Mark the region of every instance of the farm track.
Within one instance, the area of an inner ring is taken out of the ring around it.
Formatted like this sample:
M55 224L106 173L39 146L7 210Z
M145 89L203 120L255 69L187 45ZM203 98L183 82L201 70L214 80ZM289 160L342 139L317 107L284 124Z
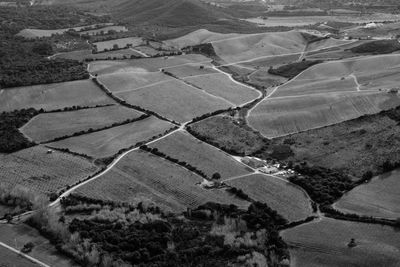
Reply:
M50 265L48 265L39 260L28 255L6 244L2 242L0 242L0 246L1 246L19 255L40 266L45 267L50 267Z

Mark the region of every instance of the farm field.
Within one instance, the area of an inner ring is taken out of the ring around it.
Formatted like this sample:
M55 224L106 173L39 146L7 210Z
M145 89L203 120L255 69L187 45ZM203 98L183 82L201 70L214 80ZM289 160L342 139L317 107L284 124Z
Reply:
M113 104L116 102L110 98L90 80L80 80L82 81L77 81L44 85L40 85L14 88L10 89L0 89L0 111L11 111L17 109L30 108L52 110L75 106L91 106L109 104Z
M111 31L120 32L125 32L129 30L124 26L118 26L114 25L116 26L109 26L97 29L95 29L84 31L82 31L78 32L82 35L100 35L107 34Z
M87 59L90 60L99 60L116 59L120 59L131 58L131 56L139 57L143 57L140 54L130 49L121 49L119 50L111 51L93 54L91 50L81 50L69 52L61 53L54 56L54 58L62 58L83 61Z
M301 53L297 53L299 54L287 55L279 55L258 59L252 61L244 62L240 63L240 65L256 69L264 68L268 69L272 66L278 66L287 64L298 61L301 55Z
M163 83L128 92L117 93L116 95L131 104L136 105L155 112L169 119L183 123L189 121L198 116L218 110L225 109L235 105L226 100L207 94L202 91L192 87L179 80L174 80L167 83Z
M41 266L35 263L34 263L27 259L20 256L14 252L11 251L1 246L0 247L0 257L2 260L1 265L5 267L11 266L10 267L36 267L34 266L38 267Z
M166 69L167 72L170 73L179 78L188 78L186 77L205 75L207 78L208 74L216 74L220 73L216 70L212 68L214 66L210 63L193 63L193 64L175 67L171 67Z
M400 104L400 98L396 95L391 94L384 92L356 92L352 93L335 93L293 97L272 98L266 99L259 104L255 109L250 112L248 120L251 125L265 136L271 138L303 131L326 126L356 118L366 114L379 113L377 112L395 107Z
M269 88L274 86L278 86L283 83L287 82L287 78L281 76L269 74L267 70L258 70L248 76L249 80L248 82L253 85L265 87L263 88Z
M33 242L35 245L31 252L30 251L29 256L33 257L51 266L70 267L74 267L79 266L70 259L58 252L54 246L44 237L35 229L25 224L13 225L6 225L2 224L0 227L0 241L6 244L19 250L28 242ZM17 256L16 261L9 264L11 265L4 265L7 266L13 267L32 266L39 266L27 260L31 265L21 265L24 258ZM14 259L10 253L10 259ZM0 250L0 255L2 255L2 251ZM1 258L2 264L4 258ZM16 255L18 255L14 253L10 252ZM3 249L1 246L0 249Z
M128 119L132 119L137 118L143 114L135 110L121 106L115 105L116 106L111 106L73 111L40 114L35 117L20 129L21 132L37 142L43 142L55 139L55 138L73 134L74 133L87 130L91 128L96 129L112 125L114 123L122 122Z
M128 202L136 202L140 199L147 199L154 202L159 206L175 212L180 212L186 210L186 207L194 208L209 201L228 204L232 203L242 207L247 207L249 203L238 199L230 195L225 190L206 190L195 184L202 182L202 178L183 168L170 162L146 152L142 151L135 151L130 153L114 166L112 170L93 182L78 189L76 193L86 196L108 200Z
M115 154L120 150L134 145L139 142L146 141L152 137L163 133L172 127L173 125L165 121L160 120L154 117L150 117L142 120L104 130L70 138L48 144L49 147L60 148L67 148L74 152L84 154L96 158L102 158L111 156Z
M237 162L228 155L201 141L193 137L189 134L185 132L177 132L168 137L150 145L151 148L156 148L168 156L178 159L180 161L184 161L204 172L210 179L214 173L219 173L223 179L239 175L243 175L252 171L247 170L245 166Z
M307 43L306 41L300 32L292 31L288 32L278 32L261 34L247 35L239 38L226 40L217 41L212 43L216 54L226 63L231 63L254 60L261 57L286 54L291 53L298 53L303 52Z
M188 46L192 46L202 44L208 43L220 40L228 39L233 38L240 36L244 36L243 35L235 33L228 34L218 33L212 32L205 29L200 29L178 38L165 41L164 42L166 45L178 48L183 48Z
M287 159L296 162L307 162L313 165L321 166L327 168L338 169L357 178L361 178L366 172L371 171L376 174L387 159L392 163L400 160L400 141L393 137L398 135L400 126L396 120L396 112L392 111L387 111L377 114L364 116L353 120L347 121L330 126L307 131L272 140L273 145L280 145L290 140L292 150L295 154Z
M222 73L212 75L193 77L185 78L184 81L198 88L200 88L208 93L216 96L221 97L236 105L244 104L253 100L259 97L261 93L252 88L242 85L238 84L234 82L226 75Z
M97 49L98 52L110 50L112 50L116 44L118 48L125 48L128 44L132 46L133 47L139 46L143 44L143 39L138 37L127 37L129 38L124 38L112 40L105 41L93 43L93 44Z
M345 213L352 213L369 216L382 217L393 219L400 217L400 200L398 196L398 193L400 189L400 170L397 170L390 173L387 173L374 178L367 184L360 185L345 195L335 204L335 208Z
M202 64L213 61L205 56L194 54L188 54L190 55L172 56L167 58L163 57L155 58L148 58L131 60L115 61L99 61L90 63L89 67L89 71L96 74L100 75L118 72L157 72L161 70L159 69L174 67L184 65L198 64L198 62Z
M161 72L121 72L119 73L114 73L110 74L102 75L98 78L100 82L102 82L111 92L115 93L119 93L129 91L133 91L145 87L151 87L152 85L161 84L175 79Z
M282 238L291 246L294 246L290 250L292 266L307 266L311 267L324 266L383 266L392 267L399 266L400 262L400 236L396 230L392 227L345 221L324 218L320 221L306 224L285 231L281 233ZM357 246L352 248L347 246L351 238L354 238Z
M273 177L260 174L254 174L237 179L224 182L227 184L242 190L250 197L257 201L263 202L283 216L290 222L303 220L312 214L311 203L305 193L295 186L291 184Z
M97 171L99 169L88 160L84 158L68 154L55 151L48 155L47 148L43 146L37 146L6 155L0 155L0 182L12 185L20 184L40 193L54 193L66 187L86 178Z
M313 42L307 45L307 47L306 52L311 51L319 50L328 48L332 47L348 45L354 43L355 41L344 40L340 40L332 38L328 38L315 42Z

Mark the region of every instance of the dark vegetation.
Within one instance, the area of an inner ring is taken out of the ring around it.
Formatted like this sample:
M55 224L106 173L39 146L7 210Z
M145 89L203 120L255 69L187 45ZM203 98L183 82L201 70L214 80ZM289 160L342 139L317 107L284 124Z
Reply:
M26 28L49 29L65 28L84 25L94 23L103 22L105 18L97 17L84 14L84 13L68 7L61 9L57 7L23 7L19 8L3 7L0 10L0 47L0 88L31 85L37 84L58 82L88 78L85 65L77 61L61 59L54 60L49 60L45 58L53 53L53 47L48 40L29 40L16 36L19 31Z
M269 145L270 141L259 134L247 126L241 124L233 118L229 116L214 116L193 124L187 127L188 132L199 139L223 150L231 154L244 156L245 155L250 155L263 148Z
M28 223L36 228L54 244L58 250L70 256L83 266L121 266L125 264L139 266L226 266L230 263L245 264L237 257L246 255L251 256L254 251L266 256L269 266L276 266L283 259L288 257L287 246L280 237L277 229L288 222L265 204L258 202L251 204L247 210L241 210L233 205L222 205L214 203L208 203L185 213L185 217L169 214L165 214L157 207L145 205L141 202L136 205L94 200L74 196L70 196L61 202L64 209L79 211L86 215L92 206L92 215L68 220L64 216L59 217L49 210L44 210L34 215ZM236 243L226 242L225 235L231 233L235 233ZM250 235L254 243L250 244L240 241L245 234ZM218 228L226 226L227 232Z
M292 63L286 65L280 66L277 68L270 67L268 71L270 74L282 76L286 78L291 79L295 77L303 71L314 65L319 64L323 62L322 60L303 60L303 61Z
M392 53L396 51L400 50L400 44L397 39L393 39L395 40L378 40L359 45L350 49L351 52L356 53L368 53L381 54Z
M36 109L31 108L27 109L18 110L10 112L6 112L0 113L0 153L9 153L13 152L30 147L35 145L35 143L27 139L18 129L39 113Z
M328 205L334 203L338 199L346 192L350 190L354 187L352 180L346 175L338 171L333 170L321 167L312 167L305 164L302 164L294 166L294 170L301 175L296 175L289 178L289 181L304 188L310 196L312 200L322 205Z

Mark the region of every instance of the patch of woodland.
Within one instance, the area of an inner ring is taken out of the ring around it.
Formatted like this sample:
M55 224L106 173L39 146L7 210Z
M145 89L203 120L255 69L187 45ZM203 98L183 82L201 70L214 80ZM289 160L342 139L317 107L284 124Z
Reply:
M42 210L33 216L28 223L36 228L52 242L58 250L71 257L82 266L227 266L232 263L242 267L251 256L257 253L270 266L276 266L284 259L288 258L287 246L279 236L278 229L288 222L265 204L258 202L252 203L247 210L242 210L233 205L223 205L215 203L208 203L193 210L188 209L183 215L173 214L163 214L161 210L151 205L145 205L141 202L136 205L128 204L120 204L83 197L69 196L61 201L63 208L70 214L82 212L85 216L79 216L70 220L58 215L51 210Z
M379 40L368 42L352 48L348 50L354 53L366 53L381 54L385 54L392 53L396 51L400 50L400 44L397 39L392 39L394 40Z
M272 66L268 69L268 73L275 75L281 76L286 78L291 79L295 77L302 72L310 67L323 62L322 60L307 60L303 59L302 61L292 63L280 66L276 68L273 68Z

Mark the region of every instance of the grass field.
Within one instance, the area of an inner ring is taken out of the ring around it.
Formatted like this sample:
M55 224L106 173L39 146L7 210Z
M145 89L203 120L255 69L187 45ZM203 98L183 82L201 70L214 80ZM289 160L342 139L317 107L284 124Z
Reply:
M341 40L332 38L328 38L315 42L313 42L307 45L307 47L306 51L312 51L319 50L332 47L345 45L353 43L355 41Z
M20 31L17 35L28 39L32 39L46 37L50 37L54 34L62 34L66 32L71 28L66 28L64 29L45 30L39 29L25 29ZM93 27L97 25L99 24L94 25L92 25L77 27L73 28L75 31L81 31L83 28L88 27ZM109 26L113 24L111 23L103 23L101 24L105 26Z
M128 103L139 106L158 113L170 119L180 122L186 122L191 120L195 117L211 112L222 109L226 109L234 105L226 101L226 100L209 95L196 88L193 88L178 80L167 82L144 88L128 92L118 93L117 96L127 101Z
M214 143L228 151L233 151L237 154L251 154L259 150L264 146L267 145L260 135L242 126L238 125L237 121L230 117L226 116L214 116L190 125L191 130L197 134L205 138L209 142Z
M228 181L225 183L242 190L250 197L257 201L263 202L283 216L290 222L302 220L306 218L312 214L311 203L305 194L298 188L291 184L273 177L259 174L254 174L234 180Z
M90 129L97 129L111 125L114 123L122 122L128 119L133 119L139 117L142 113L132 109L117 105L113 106L66 112L49 113L41 114L35 117L20 129L21 132L37 142L42 142L52 140L59 137Z
M325 266L329 267L334 266L383 266L392 267L399 266L400 262L400 236L397 231L392 227L344 221L323 218L322 221L302 225L282 232L281 235L286 242L293 247L290 251L292 266L297 267L303 266L314 267ZM354 238L357 246L352 248L347 246L351 238Z
M25 224L11 225L6 225L2 224L0 227L0 241L19 250L28 242L32 242L35 246L29 254L29 256L33 257L51 266L68 267L74 267L79 266L70 259L58 252L52 244L35 229ZM11 254L7 254L7 258L0 258L0 266L7 267L40 266L33 263L29 265L21 265L25 262L23 258L12 252L15 256L14 258ZM15 260L15 261L9 263L5 260L10 259ZM0 255L3 255L2 247L0 247ZM5 263L9 265L1 265Z
M245 166L239 163L226 154L218 150L211 146L204 143L193 137L189 134L184 132L178 132L149 146L154 147L165 154L172 157L186 162L204 172L210 179L214 173L220 173L222 178L227 178L244 174L249 173Z
M307 43L300 32L292 31L288 32L278 32L240 36L235 39L216 41L212 43L216 54L226 63L231 63L241 61L247 61L261 57L286 54L291 53L299 53L304 50Z
M178 38L165 41L163 42L166 44L173 47L182 48L189 46L193 46L195 45L209 43L214 41L227 39L237 37L242 35L236 33L226 34L211 32L205 29L200 29Z
M202 89L211 94L216 96L221 97L237 105L243 104L253 100L260 96L260 93L254 89L238 84L234 82L225 74L220 73L211 75L194 77L185 78L184 80L190 84Z
M397 196L400 189L400 170L385 174L381 175L371 180L368 184L364 184L355 188L340 199L335 205L335 207L343 212L352 213L370 216L392 218L400 218L400 198Z
M80 80L82 81L77 81L53 84L21 87L10 89L0 89L0 111L11 111L17 109L27 108L32 107L38 109L42 108L46 110L51 110L74 106L93 106L101 104L114 104L115 102L104 93L90 80Z
M56 192L66 187L86 178L95 172L99 169L89 161L83 158L55 151L48 155L47 150L44 146L37 146L7 155L0 155L0 181L11 185L20 184L25 186L37 192L44 193L49 193Z
M174 67L184 65L189 65L194 63L198 63L205 62L203 63L211 62L211 59L201 55L195 54L191 54L187 55L166 57L152 58L137 59L133 60L113 61L99 61L90 63L89 71L92 73L95 73L99 75L112 73L119 72L157 72L161 70L159 69Z
M175 67L168 68L167 71L177 77L181 78L185 78L193 76L206 75L211 74L215 74L219 73L219 72L211 67L214 66L210 63L192 63L194 64Z
M249 203L238 199L230 195L224 191L216 190L206 190L195 184L201 182L202 178L170 162L146 152L140 151L133 151L125 157L109 172L95 181L78 189L77 193L85 196L110 200L128 202L137 202L138 199L149 199L158 205L171 211L180 212L184 210L188 207L193 208L210 201L220 203L235 204L245 208Z
M271 67L283 65L298 61L301 55L301 53L297 53L299 54L289 55L281 55L273 56L255 60L254 61L244 62L239 65L242 65L248 67L254 68L256 69L265 68L267 69Z
M312 165L322 166L322 167L341 170L360 179L367 170L377 174L380 168L386 160L393 162L400 161L400 140L394 138L400 130L400 125L390 116L380 113L344 122L330 126L291 135L279 138L273 140L273 144L279 145L285 143L285 140L290 140L291 146L294 153L293 157L287 159L296 162L301 162L305 161Z
M393 108L400 104L400 98L396 95L383 92L356 92L352 93L336 93L294 97L270 98L263 101L249 114L249 122L253 127L261 132L267 137L275 137L303 131L333 124L356 118L362 115L376 113L382 110Z
M129 38L124 38L112 40L105 41L93 43L97 48L97 50L98 52L105 51L113 49L116 44L118 48L124 48L129 44L133 45L132 46L132 47L139 46L143 44L143 39L139 37L127 37Z
M109 90L115 93L119 92L132 91L136 90L143 87L147 87L156 84L161 84L175 79L160 72L140 72L136 73L124 72L120 73L115 73L111 74L103 75L98 78Z
M140 54L130 49L120 49L122 50L118 50L105 52L93 54L91 50L81 50L57 54L54 58L62 58L82 61L86 59L100 60L113 59L118 59L131 58L131 56L139 57L143 57Z
M149 117L149 118L131 123L101 131L70 138L47 144L51 147L60 148L67 148L75 152L85 154L97 158L102 158L114 155L120 150L134 145L139 142L147 140L156 135L161 134L172 127L173 125L165 121L160 120L154 117Z
M38 267L41 266L35 263L34 263L27 259L20 256L14 252L0 246L0 257L1 259L0 266L5 267Z

